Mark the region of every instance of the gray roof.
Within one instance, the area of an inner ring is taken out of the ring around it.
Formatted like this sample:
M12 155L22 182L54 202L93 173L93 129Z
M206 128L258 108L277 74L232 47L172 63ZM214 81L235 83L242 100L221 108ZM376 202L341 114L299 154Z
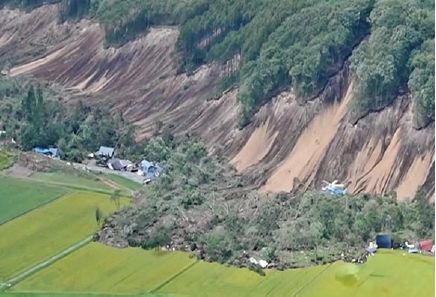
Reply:
M124 167L123 166L120 160L118 159L112 159L108 161L108 164L110 164L114 170L120 170Z
M100 147L100 148L98 152L97 153L98 155L103 156L107 156L112 157L114 153L114 149L109 147L101 146Z

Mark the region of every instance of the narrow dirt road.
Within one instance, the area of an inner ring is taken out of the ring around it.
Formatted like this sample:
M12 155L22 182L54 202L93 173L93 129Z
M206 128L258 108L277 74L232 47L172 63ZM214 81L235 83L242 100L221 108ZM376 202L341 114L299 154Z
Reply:
M0 283L0 291L5 287L10 287L14 285L23 279L32 274L40 270L41 269L46 267L57 261L63 257L73 252L87 244L92 241L92 235L91 235L80 242L74 245L54 256L45 261L38 264L25 271L17 276L11 279L10 279L4 283Z

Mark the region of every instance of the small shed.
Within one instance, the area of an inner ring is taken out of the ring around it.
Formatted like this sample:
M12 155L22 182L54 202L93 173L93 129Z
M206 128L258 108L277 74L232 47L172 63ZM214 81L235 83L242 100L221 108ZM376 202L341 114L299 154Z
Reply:
M393 248L393 240L391 236L386 234L382 234L384 235L377 235L376 238L376 244L378 248L385 248L389 249Z
M115 154L114 148L104 146L100 146L99 151L96 153L101 157L112 158Z
M431 252L433 245L433 244L432 240L424 240L419 243L419 247L421 251L427 252Z

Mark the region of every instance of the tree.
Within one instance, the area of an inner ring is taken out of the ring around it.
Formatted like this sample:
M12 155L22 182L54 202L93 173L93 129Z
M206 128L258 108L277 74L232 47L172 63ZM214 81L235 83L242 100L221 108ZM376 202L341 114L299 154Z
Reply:
M114 191L110 197L110 199L116 206L119 211L120 206L121 194L121 190L117 189L118 190L114 190Z
M100 208L98 206L95 211L95 216L97 224L100 225L101 221L103 217L103 214Z

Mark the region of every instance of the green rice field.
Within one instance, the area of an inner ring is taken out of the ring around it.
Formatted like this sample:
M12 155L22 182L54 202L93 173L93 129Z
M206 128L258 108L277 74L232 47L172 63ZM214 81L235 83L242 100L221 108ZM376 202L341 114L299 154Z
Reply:
M45 205L5 224L0 227L0 272L0 280L4 280L14 276L27 268L45 260L87 237L99 228L95 219L95 209L98 207L107 215L116 209L114 203L110 201L109 196L93 193L83 193L77 192L65 196L51 203ZM127 199L123 199L123 203L127 203Z
M408 296L434 296L434 258L418 255L403 254L396 251L381 251L364 265L356 265L342 262L316 267L283 271L267 270L264 277L246 269L232 268L217 264L207 263L189 258L187 254L176 252L163 252L145 251L138 248L116 249L97 243L92 243L31 276L11 288L9 292L37 292L66 293L71 292L97 294L140 294L151 293L166 296L177 294L187 296L351 296L398 296L399 292L404 292Z
M97 243L91 243L85 247L69 255L45 269L31 276L12 288L12 291L25 292L52 292L105 293L148 293L163 284L182 271L195 263L195 259L190 259L187 254L178 252L169 253L163 253L143 250L138 248L116 249Z
M69 190L65 188L49 186L42 183L19 179L0 175L0 225L39 206L49 202L69 192Z
M359 265L357 269L348 275L347 274L350 265L356 266L357 265L338 262L331 266L327 273L323 274L302 292L301 296L319 296L319 292L323 292L326 296L435 296L435 258L421 255L404 253L400 251L383 250L379 250L374 257L370 257L365 265Z
M252 296L264 296L268 295L275 296L291 296L300 290L305 284L327 268L327 266L320 266L311 268L288 270L283 272L272 270L265 270L266 276L262 276L247 269L231 268L219 264L213 263L197 262L199 263L162 288L158 292L167 294L176 292L182 294L187 295L195 293L196 296L201 296L202 292L208 292L207 296L241 296L245 295Z

